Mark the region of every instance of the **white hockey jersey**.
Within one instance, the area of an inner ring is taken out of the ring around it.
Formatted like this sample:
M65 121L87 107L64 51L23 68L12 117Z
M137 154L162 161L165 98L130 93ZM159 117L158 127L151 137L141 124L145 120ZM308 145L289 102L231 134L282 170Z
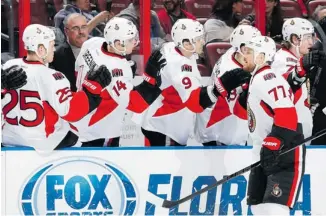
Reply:
M82 47L81 51L76 60L75 67L77 74L77 81L76 85L78 91L82 90L82 83L88 71L95 65L99 66L104 65L108 68L112 76L112 80L109 86L105 88L113 99L114 100L102 100L101 104L94 110L78 122L72 124L77 127L79 134L79 141L84 142L91 141L97 139L103 138L105 139L117 137L121 136L121 129L124 117L126 113L126 109L129 105L130 93L133 88L132 79L133 81L133 76L131 68L127 60L122 56L107 52L105 40L104 38L94 37L85 42Z
M247 113L245 109L239 104L238 100L239 94L235 88L231 93L229 99L219 97L216 103L211 107L207 108L201 113L197 114L196 119L194 134L197 141L202 143L203 142L217 141L218 142L229 145L245 145L248 136L247 117ZM216 64L213 70L212 76L216 76L220 77L226 72L234 69L243 67L235 58L235 48L230 48L220 59Z
M294 97L291 88L285 79L278 73L274 73L268 65L259 70L252 76L249 87L249 91L247 104L248 122L249 131L248 144L253 146L255 159L259 160L259 154L263 141L271 131L274 124L280 127L284 127L292 130L296 130L298 119L296 110L293 103Z
M54 149L63 139L67 134L70 129L69 124L62 119L69 121L75 121L79 119L88 112L88 101L85 94L76 94L71 92L69 82L63 74L47 67L40 62L28 61L24 59L14 59L7 62L3 68L8 68L13 65L19 65L26 71L27 77L27 84L19 89L8 91L2 100L2 109L5 119L5 123L2 132L2 141L4 145L13 146L29 146L41 151L49 151Z
M133 119L136 123L140 123L143 128L147 130L162 133L168 136L180 144L186 144L189 137L193 130L195 118L195 112L201 112L199 102L199 93L201 85L201 76L196 63L196 56L194 55L189 58L184 57L180 51L176 49L174 42L164 44L161 50L168 64L162 69L161 74L162 83L161 85L162 93L144 113L140 116L134 115Z
M294 95L294 103L297 110L298 116L298 121L302 124L304 137L306 138L312 135L312 130L313 124L312 115L310 111L310 105L308 99L308 90L307 83L304 83L299 90L296 91ZM286 78L291 73L295 71L295 67L299 59L292 53L289 50L282 48L275 55L274 60L272 66L273 71L278 72Z

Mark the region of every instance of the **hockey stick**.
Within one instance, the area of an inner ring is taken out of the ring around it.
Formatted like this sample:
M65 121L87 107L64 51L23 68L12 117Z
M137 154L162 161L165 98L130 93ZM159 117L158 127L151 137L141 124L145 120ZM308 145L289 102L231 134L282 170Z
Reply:
M171 208L175 206L179 205L187 201L192 199L197 196L206 192L224 183L233 178L243 174L260 165L260 161L258 161L254 163L232 174L227 176L222 179L211 185L201 189L196 192L178 200L173 201L169 200L164 200L162 206L164 208ZM314 135L307 138L295 146L289 149L280 152L279 156L285 154L306 143L316 139L326 134L326 129L323 129ZM273 158L273 156L269 156L264 160L269 160Z

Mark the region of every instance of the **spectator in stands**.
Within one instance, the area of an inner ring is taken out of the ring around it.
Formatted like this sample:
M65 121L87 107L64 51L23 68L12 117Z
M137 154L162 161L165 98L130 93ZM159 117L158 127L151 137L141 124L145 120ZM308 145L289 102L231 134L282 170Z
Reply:
M312 18L316 21L318 22L324 18L325 16L326 18L326 6L319 5L315 10L313 14L312 13Z
M78 13L72 13L67 16L64 21L64 30L67 40L66 42L65 42L57 48L54 54L54 59L50 66L56 70L62 72L66 76L70 83L72 91L76 91L75 61L84 42L88 39L88 34L89 34L87 22L86 18L82 15Z
M91 35L99 35L102 33L99 29L95 29L99 24L103 22L107 22L109 19L113 17L113 13L107 11L103 11L98 14L94 17L91 12L91 8L90 1L88 0L72 0L72 4L68 4L55 15L54 19L55 27L60 29L63 33L64 31L64 26L63 22L66 17L70 14L75 13L79 13L85 17L88 23L87 22L88 28L88 30Z
M230 35L234 29L239 23L241 19L242 9L243 5L242 0L216 0L216 1L212 8L211 16L206 22L204 26L205 31L207 35L206 38L206 42L209 43L209 42L228 41L230 36Z
M118 14L117 15L118 17L122 17L127 19L133 22L136 26L139 31L140 25L140 21L139 14L140 16L139 7L139 0L132 0L128 7L123 10ZM164 38L165 36L165 34L161 26L157 15L156 12L151 10L151 38Z
M161 9L157 14L162 27L163 27L164 32L168 35L172 34L171 33L171 29L175 22L179 19L183 18L187 18L195 20L196 18L195 16L186 11L181 8L181 6L183 2L182 0L163 0L163 2L165 9Z
M280 0L265 0L266 2L266 35L270 36L271 37L277 42L281 42L283 37L282 36L283 17L281 9ZM247 24L254 25L255 18L255 14L254 13L249 15L244 19L239 23L241 24Z

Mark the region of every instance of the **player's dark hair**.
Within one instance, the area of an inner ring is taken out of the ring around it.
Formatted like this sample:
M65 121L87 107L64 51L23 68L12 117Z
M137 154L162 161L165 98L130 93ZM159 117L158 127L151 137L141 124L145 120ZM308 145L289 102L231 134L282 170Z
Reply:
M288 51L291 47L291 43L288 41L282 41L281 46L281 47L287 49Z
M290 37L290 41L282 41L281 46L283 47L281 48L290 49L292 45L291 43L293 43L292 38L294 36L298 37L297 36L296 34L291 34Z

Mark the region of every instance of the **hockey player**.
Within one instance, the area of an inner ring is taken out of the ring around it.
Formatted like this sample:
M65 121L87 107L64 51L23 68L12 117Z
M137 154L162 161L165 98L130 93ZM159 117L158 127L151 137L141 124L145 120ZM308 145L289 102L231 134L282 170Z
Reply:
M200 113L206 108L211 106L217 101L219 96L226 97L231 90L239 86L249 79L250 74L243 72L232 71L215 80L215 84L203 87L201 85L201 76L196 63L197 54L202 53L204 42L204 30L202 25L197 21L186 19L180 19L173 25L172 32L173 41L164 45L161 51L166 59L167 65L161 70L162 82L161 88L162 92L161 96L154 102L144 114L141 119L142 132L148 140L151 146L165 146L165 140L167 136L175 141L175 145L186 145L188 138L193 130L195 117L196 113Z
M282 32L284 41L283 44L283 48L276 53L272 66L273 70L279 72L287 79L294 93L294 104L299 114L298 118L303 127L303 133L305 138L311 136L312 132L312 116L310 110L310 105L308 91L309 93L309 83L306 81L314 66L320 65L321 61L324 57L323 53L319 51L310 51L315 41L314 27L308 20L300 18L292 18L284 21Z
M144 111L158 96L161 92L160 87L160 68L164 67L165 59L161 59L162 55L160 52L154 52L148 61L145 70L145 80L139 85L134 87L132 83L133 75L130 65L126 59L126 55L130 55L138 43L138 31L135 25L130 21L124 18L115 17L107 23L104 32L104 38L95 37L85 42L76 61L77 81L77 90L81 89L85 74L91 69L100 65L105 65L111 73L112 78L112 82L106 89L107 96L111 100L103 100L99 107L78 122L74 123L78 130L80 140L82 143L82 147L93 146L110 146L114 147L119 146L119 139L123 122L127 109L137 113Z
M6 91L11 90L17 89L23 87L27 82L27 78L26 73L21 67L17 66L13 66L5 70L1 69L1 92L3 95Z
M78 138L70 129L69 125L66 121L71 122L79 120L98 105L101 100L100 93L102 88L109 84L106 79L107 75L102 70L100 75L97 71L92 71L87 75L87 79L84 85L84 90L77 93L71 93L69 82L62 73L51 69L47 67L48 63L52 62L54 54L54 44L55 36L52 30L44 26L36 24L33 24L26 27L23 34L23 40L25 48L27 51L27 58L9 60L3 67L5 70L15 65L23 68L26 72L27 78L27 83L16 90L10 90L6 92L2 101L3 106L2 110L6 121L2 133L2 141L5 146L29 146L34 148L39 151L49 151L64 146L71 146L75 144Z
M248 144L253 145L253 154L255 160L261 160L261 166L253 169L250 174L248 186L248 196L247 203L251 206L252 212L256 215L289 215L289 208L293 207L297 200L304 171L305 145L298 147L293 151L278 157L280 150L288 149L294 146L296 140L302 141L303 138L301 125L298 122L297 112L293 104L294 96L289 85L280 73L273 71L269 64L273 59L276 52L275 42L271 38L263 36L259 36L246 43L245 57L250 69L252 76L250 81L247 105L249 133ZM268 157L272 157L272 160L264 160Z
M235 144L240 145L245 145L248 136L247 123L247 111L239 104L239 95L242 91L241 86L237 91L236 89L232 90L228 98L220 98L213 106L206 109L201 113L197 114L194 132L197 141L201 143L205 146L215 146L218 144L227 145L231 145ZM232 46L217 62L213 70L212 76L220 77L226 72L235 69L239 69L245 68L246 63L243 56L244 43L254 37L261 35L260 31L254 27L247 25L240 25L233 31L230 38L230 42ZM233 131L229 131L231 127Z

